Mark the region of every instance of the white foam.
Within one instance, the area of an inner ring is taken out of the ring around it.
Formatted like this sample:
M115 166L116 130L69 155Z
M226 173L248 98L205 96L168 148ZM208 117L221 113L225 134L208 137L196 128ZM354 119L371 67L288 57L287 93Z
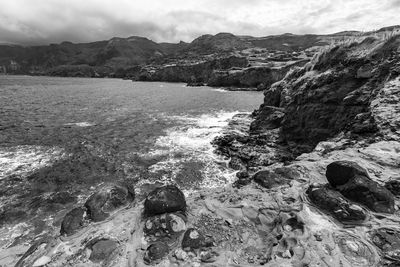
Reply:
M67 123L63 125L70 126L86 127L94 126L95 124L87 122L78 122L74 123Z
M0 179L4 178L12 174L25 175L35 170L49 165L56 160L62 158L64 155L64 150L58 147L54 147L34 146L25 145L23 146L19 146L7 148L0 148Z
M201 162L202 169L200 170L204 179L198 185L203 188L212 188L222 186L235 180L235 172L227 168L227 162L220 156L214 153L214 148L211 144L211 141L220 134L227 125L232 117L239 112L226 112L222 111L212 114L205 114L198 116L169 116L170 119L180 122L182 125L166 129L166 136L160 136L156 141L154 149L149 152L148 156L163 155L168 155L167 159L151 166L149 169L152 173L164 170L168 170L169 174L163 176L160 182L167 183L172 182L177 173L179 172L183 164L190 161Z

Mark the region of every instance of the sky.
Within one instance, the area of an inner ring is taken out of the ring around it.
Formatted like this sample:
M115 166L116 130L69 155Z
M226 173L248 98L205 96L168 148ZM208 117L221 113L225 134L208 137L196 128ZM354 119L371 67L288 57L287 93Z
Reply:
M238 0L0 0L0 43L13 43L27 45L58 43L63 41L82 42L105 40L115 37L143 36L158 42L175 42L184 41L189 42L203 34L215 34L219 32L229 32L240 35L264 36L291 32L295 34L314 33L324 34L348 30L367 31L387 26L400 24L400 0Z

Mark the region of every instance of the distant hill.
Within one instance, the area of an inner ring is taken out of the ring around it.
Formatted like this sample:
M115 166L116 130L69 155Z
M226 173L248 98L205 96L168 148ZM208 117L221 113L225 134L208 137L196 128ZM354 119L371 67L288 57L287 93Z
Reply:
M228 33L219 33L215 35L204 35L195 39L190 43L181 42L177 43L157 43L144 37L133 36L126 38L115 37L107 41L100 41L88 43L79 43L63 42L59 44L54 44L39 46L24 46L5 44L0 44L0 70L5 69L9 73L40 74L60 75L58 69L68 70L64 75L68 76L69 70L74 70L76 75L92 75L106 76L119 70L151 64L155 66L180 62L187 60L198 61L204 60L204 57L214 58L219 56L228 55L255 48L273 51L296 52L303 51L310 48L328 45L336 40L363 34L355 31L346 31L329 35L314 35L310 34L302 35L286 34L262 37L238 36ZM380 31L390 31L398 28L398 26L392 26L381 29ZM82 69L90 70L90 74L86 73L80 73Z

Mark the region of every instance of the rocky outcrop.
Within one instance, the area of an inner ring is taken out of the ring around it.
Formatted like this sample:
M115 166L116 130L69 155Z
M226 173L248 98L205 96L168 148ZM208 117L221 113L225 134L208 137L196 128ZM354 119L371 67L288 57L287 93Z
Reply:
M372 135L382 128L383 122L379 122L381 114L386 112L377 106L377 102L386 92L391 91L391 98L399 96L392 85L388 90L389 84L398 77L398 67L400 59L397 51L400 41L399 36L384 41L370 37L358 44L338 46L321 53L315 57L314 61L303 68L294 69L281 81L265 91L265 100L258 113L254 125L259 124L259 121L267 120L272 106L282 108L285 114L282 121L280 134L286 142L294 142L298 144L308 145L308 152L319 142L335 135L342 131L359 135ZM387 117L387 121L394 121Z

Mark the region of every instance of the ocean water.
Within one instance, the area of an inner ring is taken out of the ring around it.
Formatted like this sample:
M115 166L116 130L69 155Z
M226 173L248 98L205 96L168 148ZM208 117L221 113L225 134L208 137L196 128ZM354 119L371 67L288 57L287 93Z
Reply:
M155 184L176 183L188 194L199 188L220 186L233 181L235 173L227 168L227 161L214 153L210 141L221 133L231 117L238 113L254 111L262 102L263 97L261 92L232 92L206 87L187 87L183 84L134 82L126 80L13 76L0 76L0 245L7 246L28 240L52 228L57 229L66 210L82 204L89 195L104 183L117 182L127 183L134 187L138 197L142 197Z

